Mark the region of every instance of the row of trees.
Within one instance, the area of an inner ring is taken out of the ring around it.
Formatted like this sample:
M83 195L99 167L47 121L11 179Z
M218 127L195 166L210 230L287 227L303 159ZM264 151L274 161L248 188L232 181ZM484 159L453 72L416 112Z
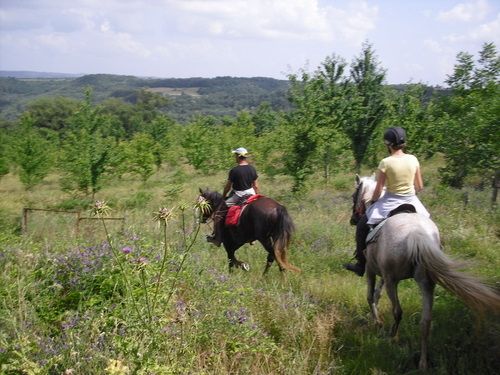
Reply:
M500 61L494 43L485 43L477 61L468 52L458 54L454 72L446 79L450 89L440 96L430 96L426 86L408 84L402 92L384 85L386 72L381 66L371 45L365 43L359 56L349 63L337 55L328 56L314 72L303 70L290 76L289 100L292 108L289 112L274 111L268 103L263 103L253 112L240 112L237 116L219 118L207 116L194 117L188 124L180 125L160 112L168 103L163 97L144 91L139 92L134 105L113 99L94 106L91 91L87 90L85 100L79 101L63 98L47 98L33 102L13 126L3 128L0 137L0 175L14 170L28 189L32 188L56 167L60 171L62 188L93 194L101 188L105 176L132 173L146 181L161 165L187 163L205 174L227 169L232 161L228 154L231 147L244 146L252 150L260 170L270 175L287 174L293 178L296 193L306 188L311 175L322 172L326 180L333 171L343 168L358 171L364 165L373 167L385 151L380 140L384 128L395 124L403 126L408 131L410 151L423 158L438 152L444 155L447 164L442 171L443 182L459 188L467 176L479 176L486 181L499 169L499 83Z

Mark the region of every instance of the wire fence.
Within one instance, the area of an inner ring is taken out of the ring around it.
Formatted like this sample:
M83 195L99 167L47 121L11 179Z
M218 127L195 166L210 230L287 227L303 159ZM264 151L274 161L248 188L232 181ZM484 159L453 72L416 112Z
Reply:
M98 237L102 239L105 235L102 226L102 220L106 221L106 227L110 233L124 232L125 221L125 217L108 217L102 218L83 216L81 211L76 211L39 208L23 207L21 228L23 234L28 234L36 238L71 237L82 237L92 239Z

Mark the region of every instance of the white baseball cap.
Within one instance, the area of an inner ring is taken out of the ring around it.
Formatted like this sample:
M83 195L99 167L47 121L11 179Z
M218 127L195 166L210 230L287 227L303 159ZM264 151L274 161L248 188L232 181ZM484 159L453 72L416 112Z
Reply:
M248 152L246 148L240 147L239 148L232 150L232 153L236 154L240 156L246 157L248 154Z

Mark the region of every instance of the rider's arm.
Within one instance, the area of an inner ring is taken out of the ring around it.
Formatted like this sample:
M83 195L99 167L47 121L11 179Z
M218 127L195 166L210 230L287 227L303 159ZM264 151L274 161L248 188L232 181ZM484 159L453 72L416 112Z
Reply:
M385 184L386 176L381 170L377 170L377 183L374 191L372 197L372 201L374 202L378 200L381 194Z
M419 167L417 167L417 169L415 173L414 184L416 192L423 190L423 180L421 172Z
M227 180L226 184L223 191L223 198L225 198L227 194L228 194L232 187L232 182L229 180Z
M254 180L252 184L252 186L256 194L258 194L260 189L259 185L257 181L258 180Z

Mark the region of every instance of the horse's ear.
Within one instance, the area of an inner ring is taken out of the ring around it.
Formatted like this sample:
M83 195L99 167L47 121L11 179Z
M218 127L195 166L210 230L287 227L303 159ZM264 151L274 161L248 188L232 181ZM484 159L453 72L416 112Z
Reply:
M199 190L200 194L203 194L203 191L200 187Z
M357 184L361 183L360 182L360 177L357 173L355 176L356 185Z

